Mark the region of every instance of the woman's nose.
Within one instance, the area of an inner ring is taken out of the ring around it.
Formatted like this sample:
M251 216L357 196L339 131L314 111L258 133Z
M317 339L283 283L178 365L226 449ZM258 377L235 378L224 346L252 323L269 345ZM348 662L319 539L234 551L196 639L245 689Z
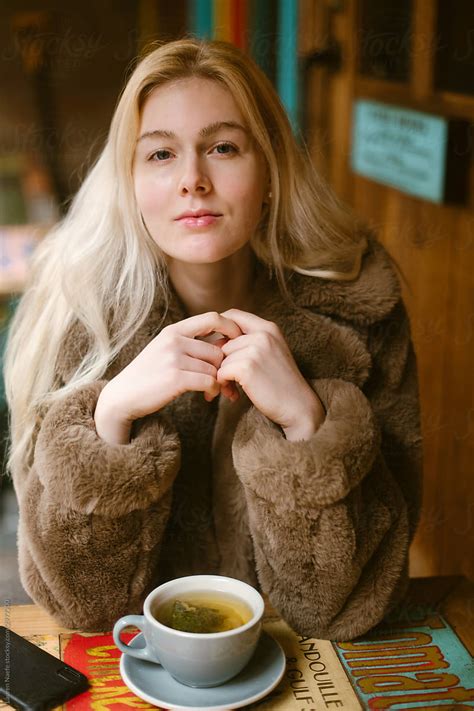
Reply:
M211 187L211 181L200 159L196 156L192 156L187 159L184 166L182 175L180 180L179 191L181 195L197 192L202 193L206 193L210 191Z

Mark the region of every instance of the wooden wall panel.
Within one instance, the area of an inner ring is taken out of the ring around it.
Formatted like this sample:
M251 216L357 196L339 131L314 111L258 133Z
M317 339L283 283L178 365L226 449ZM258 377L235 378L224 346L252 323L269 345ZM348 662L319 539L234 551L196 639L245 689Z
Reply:
M425 459L425 491L422 521L412 553L412 571L417 575L463 573L473 578L472 553L474 546L474 526L472 506L474 499L474 481L471 476L473 434L471 421L474 404L474 380L471 367L473 338L473 287L474 241L467 238L471 217L453 208L427 205L387 189L385 222L380 232L382 240L401 266L407 282L404 286L404 296L411 318L413 337L418 357ZM365 212L370 217L370 205ZM372 192L369 184L365 193Z
M468 207L474 205L474 162L471 163L471 195L467 206L435 205L351 173L350 162L353 102L359 97L386 101L446 116L460 116L472 120L472 133L474 137L474 103L471 97L432 93L432 64L434 57L428 35L435 31L435 14L431 3L426 0L414 0L413 32L424 35L413 38L417 49L412 58L412 79L407 85L365 79L357 75L357 41L360 31L357 22L357 0L337 4L317 0L307 5L329 29L330 35L341 44L343 64L337 73L320 70L320 77L310 85L311 90L305 98L311 115L319 117L319 126L310 126L310 151L315 164L327 178L337 193L372 225L399 265L403 274L403 292L411 320L414 343L418 358L425 460L424 495L422 520L411 552L410 569L413 576L462 573L474 580L474 355L474 212ZM325 107L323 131L321 107ZM305 50L311 50L306 37ZM330 12L336 4L340 11Z

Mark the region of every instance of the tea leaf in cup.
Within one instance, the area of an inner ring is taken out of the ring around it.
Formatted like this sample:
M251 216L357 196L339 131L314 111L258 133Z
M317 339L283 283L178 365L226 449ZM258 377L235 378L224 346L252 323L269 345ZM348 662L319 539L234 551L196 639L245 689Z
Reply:
M198 633L210 633L218 630L223 621L223 617L217 610L204 606L192 605L184 601L176 600L174 603L169 624L173 629L184 631Z

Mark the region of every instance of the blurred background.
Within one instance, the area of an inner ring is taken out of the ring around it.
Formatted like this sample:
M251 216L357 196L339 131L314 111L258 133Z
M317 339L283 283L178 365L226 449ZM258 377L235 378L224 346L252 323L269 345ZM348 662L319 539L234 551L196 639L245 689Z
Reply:
M299 141L306 143L311 159L339 195L373 226L400 266L405 278L403 286L418 357L423 417L425 472L424 512L410 555L412 576L462 574L474 581L474 400L473 365L474 321L474 3L470 0L292 0L82 0L2 0L0 14L0 352L27 273L29 257L46 231L62 215L105 140L116 101L135 57L153 40L172 40L187 33L232 41L251 55L267 73L283 99ZM16 556L17 505L4 463L8 424L3 385L0 380L0 414L2 470L0 497L0 597L13 603L29 601L18 580Z

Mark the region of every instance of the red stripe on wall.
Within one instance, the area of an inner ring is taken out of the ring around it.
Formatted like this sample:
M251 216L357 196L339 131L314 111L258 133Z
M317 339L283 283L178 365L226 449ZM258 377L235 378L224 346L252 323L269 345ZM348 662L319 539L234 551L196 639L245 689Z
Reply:
M233 0L231 6L231 32L232 42L241 49L246 50L247 46L246 26L247 16L247 0Z

